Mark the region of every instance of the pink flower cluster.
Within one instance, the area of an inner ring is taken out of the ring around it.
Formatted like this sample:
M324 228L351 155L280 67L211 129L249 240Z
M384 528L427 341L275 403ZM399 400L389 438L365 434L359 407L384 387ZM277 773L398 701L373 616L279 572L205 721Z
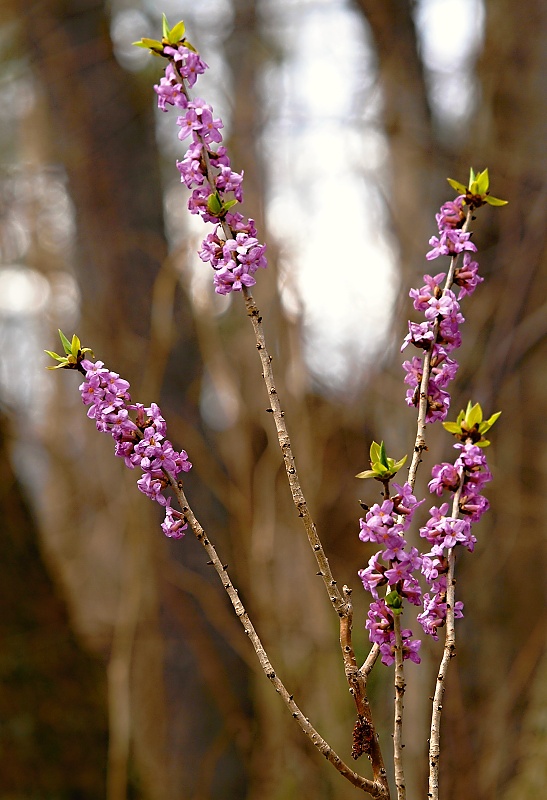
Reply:
M84 405L89 406L87 416L95 421L97 430L111 434L115 441L115 455L124 459L127 468L139 467L143 474L137 482L139 490L165 508L165 517L162 528L167 537L182 538L187 525L182 514L171 508L171 500L162 494L169 482L168 474L175 479L180 473L189 471L192 466L185 451L175 452L170 441L165 438L166 424L156 403L146 408L141 404L132 404L129 392L130 384L117 374L106 369L102 361L82 360L81 365L85 372L85 379L79 387ZM131 411L135 417L134 422L130 415Z
M430 508L428 521L419 531L430 547L429 553L421 553L414 546L408 550L404 536L418 503L409 484L395 486L398 494L372 507L360 522L359 539L380 544L384 548L370 557L367 568L358 572L365 589L373 595L366 625L371 641L379 645L383 663L390 664L394 661L394 613L400 613L404 600L424 608L417 618L426 633L437 640L437 629L445 624L447 611L447 579L450 551L459 544L473 552L476 539L470 528L489 507L488 501L481 493L483 487L491 478L483 449L472 442L471 438L454 446L461 451L454 464L444 462L433 467L429 491L440 496L445 491L459 494L456 516L450 516L448 503ZM429 240L433 248L427 255L428 261L443 255L453 257L463 253L461 265L455 267L452 285L459 287L458 298L448 285L442 288L446 273L424 276L424 286L410 291L415 310L422 312L426 320L418 323L409 322L409 332L404 341L402 350L410 343L430 354L430 371L427 392L428 404L425 421L429 423L446 418L450 404L447 386L455 377L459 364L450 356L461 344L460 326L464 321L459 304L461 297L471 294L483 279L478 275L478 265L470 255L477 249L470 239L470 234L461 229L465 220L464 195L443 205L436 217L440 235ZM407 404L418 406L423 372L423 359L417 356L404 362ZM413 640L411 630L402 631L404 657L418 662L419 641ZM423 594L415 572L420 571L430 590ZM463 617L463 603L457 601L454 608L455 617ZM385 587L385 596L380 597L378 589Z
M395 639L393 613L383 598L370 603L367 622L365 626L369 632L370 641L378 644L380 648L381 660L387 667L394 662L395 646ZM400 632L403 643L403 660L409 659L416 663L420 663L419 649L421 645L421 640L412 639L412 630L404 629Z
M201 98L189 99L185 81L191 87L207 66L198 55L181 44L177 49L165 46L164 53L171 59L159 84L154 87L158 97L158 106L166 112L168 104L181 109L185 112L178 117L179 139L183 140L191 136L192 141L183 160L176 162L182 181L192 193L188 202L189 211L216 225L215 231L206 237L199 252L200 259L211 264L214 271L215 292L225 295L256 284L254 275L258 269L266 267L265 246L257 241L254 221L229 210L235 203L243 200L242 186L243 174L233 171L225 146L221 146L223 124L221 118L215 118L212 107Z
M415 309L425 314L425 322L417 323L409 322L409 332L404 340L401 350L411 343L420 349L431 352L431 369L427 391L428 403L426 418L427 423L446 419L450 404L450 395L446 387L454 378L458 368L457 364L449 355L461 345L460 325L464 322L458 301L465 295L471 295L478 284L483 280L478 274L478 263L472 260L471 251L476 251L476 247L470 240L470 234L459 229L464 219L464 196L444 204L436 217L441 238L433 237L429 241L433 248L426 256L429 261L442 255L454 256L463 253L462 265L455 269L454 282L459 288L458 299L448 286L443 290L441 284L446 274L424 275L424 285L419 289L411 289L410 294ZM405 380L407 386L406 401L409 406L418 406L423 369L422 358L416 356L402 364L406 373Z
M420 536L427 540L431 546L431 552L422 555L421 570L432 592L423 594L424 611L418 616L418 620L426 633L437 639L437 628L445 624L448 562L448 552L457 545L462 545L472 552L477 539L471 534L471 524L479 520L483 513L488 510L489 502L481 493L482 488L492 477L486 461L484 450L471 443L463 444L459 443L454 446L461 451L454 464L444 462L433 467L429 490L440 496L444 490L455 493L462 483L459 501L459 512L463 517L453 517L448 515L449 503L443 503L439 508L435 506L430 509L430 517L425 526L420 529ZM456 619L463 616L463 603L456 601L454 610Z
M428 553L422 554L414 546L408 549L404 534L410 524L415 510L423 501L417 501L409 485L393 484L398 494L380 504L375 504L360 521L360 541L381 544L383 549L371 556L367 568L358 571L364 587L373 597L366 624L371 641L379 645L383 664L393 664L395 640L392 606L386 602L395 591L395 598L401 607L404 599L414 605L422 605L422 590L414 573L419 569L431 590L423 595L423 612L416 617L427 634L438 640L437 629L445 624L447 609L446 601L449 550L460 544L472 553L476 540L470 528L489 507L488 501L481 493L483 486L492 479L483 449L472 443L458 443L454 446L461 451L454 464L444 462L433 467L429 491L440 496L445 491L455 493L460 489L458 511L461 516L449 516L449 503L430 508L428 521L420 530L420 536L428 542L431 548ZM403 657L419 663L419 641L413 640L411 629L404 629L403 633ZM457 601L454 608L456 618L463 618L463 602ZM380 597L378 590L382 587L387 587L386 599Z
M395 639L392 610L378 594L378 587L388 586L397 593L398 598L405 598L414 605L421 605L421 588L413 573L421 567L422 559L416 547L408 548L404 533L409 527L415 510L423 501L418 502L412 493L411 487L406 482L403 486L393 483L398 494L380 504L375 504L360 521L360 540L379 544L384 548L369 558L368 567L358 572L364 587L376 599L371 603L366 625L371 641L379 645L383 664L389 665L394 662ZM412 632L406 628L402 633L403 643L403 657L419 663L420 659L418 653L421 644L419 640L412 640Z

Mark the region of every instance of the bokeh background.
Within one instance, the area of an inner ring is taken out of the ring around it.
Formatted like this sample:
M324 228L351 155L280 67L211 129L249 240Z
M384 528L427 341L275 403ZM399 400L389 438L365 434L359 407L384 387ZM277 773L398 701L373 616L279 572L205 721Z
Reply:
M364 660L366 601L356 574L373 551L358 540L359 500L374 502L379 492L352 477L364 468L371 439L384 440L395 458L410 450L416 417L405 405L399 346L410 310L408 291L430 268L424 258L438 205L450 196L445 177L466 181L470 165L490 168L493 194L511 201L505 209L481 209L475 228L484 283L463 309L466 321L452 410L478 400L488 414L502 408L489 453L495 478L488 491L493 510L480 523L476 553L459 558L457 591L466 604L466 618L458 624L458 657L451 663L443 717L442 800L526 800L541 797L547 782L547 653L545 647L546 377L547 5L541 0L192 0L27 0L2 0L0 26L0 512L2 540L0 587L0 800L161 800L349 798L357 794L314 750L277 699L196 540L166 541L159 527L162 512L136 490L135 480L86 418L73 373L47 373L43 348L57 349L56 329L78 334L108 366L131 381L133 399L161 404L175 446L186 448L195 467L185 482L191 503L227 564L279 674L306 714L345 760L349 759L354 716L337 644L337 625L290 500L250 326L240 297L215 298L208 268L195 259L202 231L189 216L174 161L183 154L172 115L157 112L152 86L161 75L161 62L130 46L130 41L159 34L161 10L173 23L184 17L189 37L212 68L197 87L222 116L234 168L245 170L246 206L268 244L270 265L256 287L302 482L338 582L354 586L356 649ZM408 669L405 748L409 798L425 797L429 705L441 646L424 641L422 666ZM389 762L391 705L390 670L377 667L370 682L373 707ZM420 489L433 462L450 456L450 441L432 432Z

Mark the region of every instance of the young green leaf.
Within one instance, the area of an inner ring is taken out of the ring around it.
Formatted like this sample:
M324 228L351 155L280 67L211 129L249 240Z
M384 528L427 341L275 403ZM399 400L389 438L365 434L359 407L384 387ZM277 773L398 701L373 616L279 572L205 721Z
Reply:
M508 200L503 200L499 198L493 197L489 195L487 195L484 199L486 203L492 206L502 206L508 204Z
M163 45L160 41L144 37L139 41L131 43L135 46L150 50L151 53L155 55L160 55L163 51Z
M207 202L207 207L209 212L215 217L219 217L222 211L223 205L218 192L214 192L213 194L209 195Z
M464 442L469 441L481 448L487 447L491 443L484 436L500 416L501 412L496 412L487 420L483 420L483 412L479 403L472 405L469 400L466 410L459 413L456 422L443 422L443 427L457 439Z
M472 183L476 184L476 192L473 193L482 195L487 193L489 185L489 177L488 170L487 168L481 173L477 173L476 180Z
M447 180L450 186L460 195L465 195L467 190L467 187L460 183L452 179L448 178L447 179Z
M366 470L356 475L357 478L374 478L383 482L389 481L405 463L407 459L406 455L398 461L387 456L385 445L383 441L379 444L373 441L370 448L370 458L371 470Z
M66 354L70 354L72 351L72 345L60 329L58 329L58 331L64 350Z
M175 45L184 38L185 28L185 24L181 19L171 30L167 38L171 44Z

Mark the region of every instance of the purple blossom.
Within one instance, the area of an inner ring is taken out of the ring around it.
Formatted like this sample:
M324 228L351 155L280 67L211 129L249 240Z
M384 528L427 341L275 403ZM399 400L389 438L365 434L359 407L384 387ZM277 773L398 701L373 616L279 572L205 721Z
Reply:
M425 284L420 290L411 289L409 295L414 301L414 308L419 311L425 311L430 299L438 297L442 294L441 283L444 279L446 273L440 273L432 277L426 274L423 277Z
M465 196L461 195L456 198L452 201L448 201L444 203L436 217L437 224L440 232L449 228L456 228L463 224L465 218L464 205Z
M377 553L371 557L368 562L369 566L365 569L357 572L363 584L364 588L372 594L377 601L379 599L377 589L380 586L386 585L388 581L384 574L386 569L379 563L380 553Z
M222 267L219 271L215 272L214 281L215 291L219 294L225 295L233 291L241 291L244 285L248 287L255 285L256 281L252 275L245 271L244 267L233 262L228 262L227 265Z
M184 537L186 531L188 526L183 514L180 512L171 508L171 498L168 497L165 508L165 517L164 521L161 525L163 531L166 536L170 538L180 539Z
M453 446L461 451L460 455L456 463L460 464L466 469L476 471L480 469L487 468L487 462L484 450L476 445L469 443L458 443ZM488 479L492 479L490 473Z
M364 626L369 632L369 637L371 642L381 645L391 640L391 634L393 631L393 616L384 599L382 599L371 602L367 616L367 621Z
M424 596L424 610L417 618L425 632L437 641L438 639L437 629L445 625L447 608L445 593L436 593L430 596L428 592ZM454 618L463 618L463 603L456 600L454 610Z
M370 641L379 645L382 663L388 666L394 662L395 642L393 615L383 599L371 602L367 617L366 628L369 632ZM418 653L421 644L420 640L412 640L412 632L408 628L400 632L403 643L403 659L409 659L417 663L421 662Z
M428 388L428 406L426 414L426 422L431 423L437 421L443 421L447 417L450 405L450 394L436 385L433 379L429 381Z
M391 499L397 514L403 516L403 528L407 531L415 511L425 500L418 501L413 493L413 489L407 481L402 486L395 481L391 484L396 493Z
M461 314L443 317L440 322L437 339L437 343L442 345L447 353L459 348L461 345L461 333L459 327L465 320Z
M226 149L222 144L222 120L215 117L211 106L201 98L189 99L186 84L191 87L207 66L197 55L181 44L178 48L164 46L164 52L171 60L157 89L159 107L165 111L168 105L177 106L185 112L176 119L179 128L179 140L191 139L186 155L177 165L182 181L192 192L188 202L189 213L199 215L203 220L217 225L215 233L206 235L199 253L201 259L213 266L215 292L225 295L252 286L257 282L253 276L257 269L266 267L265 246L257 241L254 222L226 208L235 200L239 202L243 200L243 174L233 171ZM215 197L214 203L208 204L213 193Z
M426 539L432 546L431 554L435 556L442 556L444 550L452 549L457 544L463 544L469 551L473 550L476 539L471 533L471 524L469 519L455 518L447 515L448 503L444 503L438 508L433 506L430 510L430 518L424 527L420 528L420 536Z
M162 492L166 485L166 481L162 478L149 472L145 472L141 478L137 481L137 485L140 491L153 500L165 507L167 500Z
M158 106L162 111L167 111L166 104L185 109L188 102L184 88L178 79L176 72L171 63L166 66L165 74L160 80L160 84L153 87L158 96Z
M424 611L416 617L426 634L430 635L433 639L438 640L437 629L445 625L446 617L446 601L441 599L443 595L425 593L424 598Z
M488 499L480 494L466 494L461 497L459 505L461 513L469 516L470 522L477 522L488 509L490 506Z
M235 197L239 202L243 202L242 186L243 178L243 172L240 174L235 172L228 166L220 166L220 172L215 179L215 185L217 189L222 192L233 192Z
M394 585L400 582L401 583L410 579L412 572L412 567L410 563L401 561L393 560L390 568L386 570L384 574L390 585Z
M456 491L460 483L460 477L459 472L456 466L447 462L443 462L442 464L433 466L432 475L433 479L429 482L428 486L430 493L435 493L440 496L444 490Z
M246 219L244 216L237 212L229 212L226 216L226 222L234 233L240 232L244 232L252 237L256 237L257 233L253 218Z
M402 585L398 588L401 596L407 599L412 604L417 606L421 605L422 599L422 591L419 583L416 577L412 576L411 577L403 581Z
M457 362L445 356L440 362L434 355L431 361L431 377L437 387L442 388L446 387L455 377L459 366ZM436 346L434 346L436 350L441 349Z
M478 270L479 266L477 262L473 260L470 252L465 252L463 259L463 265L455 269L454 283L461 288L458 295L458 300L467 295L471 295L474 291L479 283L483 282L484 278L478 274Z
M401 631L402 644L403 660L409 659L418 664L420 663L420 658L418 654L421 644L421 640L412 640L412 632L409 628ZM387 667L395 662L395 633L393 632L390 637L390 641L380 645L381 660Z
M443 556L437 556L430 553L422 555L421 571L424 576L430 585L434 584L438 580L439 576L448 570L448 560Z
M377 543L382 545L384 549L382 553L382 557L385 561L390 563L403 557L404 553L404 549L407 543L402 534L402 526L398 525L393 528L384 530L383 534L377 535Z
M191 50L183 45L179 45L177 49L170 46L164 47L163 53L172 57L179 75L188 82L189 87L194 85L199 75L204 73L208 66L200 57L199 54Z
M458 229L444 229L440 234L440 238L434 236L430 238L429 243L433 248L426 255L426 260L432 260L442 255L446 255L453 256L466 250L476 252L477 248L470 240L471 233L462 231Z
M366 520L369 527L377 533L381 532L386 527L391 527L395 525L395 518L393 514L394 503L390 500L384 500L382 504L374 504L366 516Z
M405 518L406 494L412 495L410 486L404 490L405 498L391 496L394 505L391 514L396 517L390 528L383 528L393 533L404 519L402 531L398 534L405 545L395 548L389 540L389 534L380 536L369 515L361 521L361 538L363 541L375 541L385 547L369 562L369 567L362 571L365 588L373 589L377 596L377 587L387 580L392 592L393 586L399 595L414 604L420 604L421 590L414 572L420 569L431 590L424 597L424 610L419 618L425 632L437 638L437 629L446 619L446 582L447 582L448 554L458 544L472 551L477 539L471 533L471 524L477 521L488 508L488 500L479 492L491 477L482 449L468 442L455 445L461 452L454 464L443 462L433 468L429 491L440 496L445 490L454 493L459 490L459 516L449 516L447 502L438 508L432 506L428 523L420 529L420 536L431 544L431 553L421 555L415 547L408 554L402 532L407 530L412 515L412 505L408 509L411 513ZM452 257L463 253L461 265L455 264L453 283L460 288L458 298L448 285L442 288L445 272L423 276L424 283L420 289L410 289L414 307L426 317L422 322L408 322L409 331L400 350L404 350L410 343L429 354L429 379L426 392L427 408L425 421L428 423L446 419L450 405L450 393L446 389L457 373L458 363L449 355L461 345L461 326L465 320L459 306L459 300L473 291L483 279L478 275L478 265L472 256L476 249L470 233L461 229L465 218L465 196L458 197L444 204L436 217L440 235L429 239L432 248L427 254L428 261L445 254ZM404 362L407 405L419 406L425 358L416 356ZM372 641L377 641L382 650L382 660L388 664L392 658L392 635L372 638L372 632L376 630L368 615ZM463 616L463 603L456 602L455 617ZM389 564L387 569L380 566L379 557Z
M163 493L171 477L175 479L180 473L189 471L192 466L185 451L176 452L170 441L165 438L166 424L158 405L154 402L148 407L138 404L132 404L129 392L130 384L115 373L104 368L103 362L93 362L85 358L80 364L86 372L80 388L83 403L89 407L87 415L94 419L98 430L109 433L115 441L115 455L123 459L128 468L133 469L138 466L144 474L137 480L138 490L168 509L163 527L166 535L173 536L183 529L178 513L170 509L170 503ZM136 419L131 418L130 411Z
M420 385L421 383L423 372L423 364L422 359L415 355L410 361L404 361L402 366L406 373L404 381L410 388L412 390Z
M181 181L184 182L188 189L196 187L202 186L206 178L206 171L204 163L202 160L201 152L202 146L201 142L194 142L189 148L184 159L175 163L181 175Z
M434 341L433 326L430 322L416 323L408 321L409 332L403 341L401 351L405 349L407 345L411 343L420 348L425 350L429 350Z
M459 305L453 293L448 289L442 297L431 297L428 302L425 309L425 317L429 320L434 320L438 317L453 317L459 312Z

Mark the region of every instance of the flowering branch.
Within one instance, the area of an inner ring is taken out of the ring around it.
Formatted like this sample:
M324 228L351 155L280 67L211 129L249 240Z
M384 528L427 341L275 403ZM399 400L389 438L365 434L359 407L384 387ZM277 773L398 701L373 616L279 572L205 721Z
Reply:
M355 654L347 634L351 604L338 587L303 493L273 374L272 359L267 349L261 316L250 289L256 282L254 275L257 269L266 267L265 246L258 243L254 222L230 210L243 199L242 185L243 175L233 172L226 150L222 145L222 121L214 116L212 107L200 98L191 99L189 89L207 66L184 37L184 24L178 23L171 31L164 17L164 34L162 42L146 39L138 44L167 59L165 74L155 87L159 107L166 112L168 104L185 112L177 119L180 140L191 136L192 140L184 159L177 164L182 180L189 189L193 189L188 205L190 212L201 216L204 221L215 224L215 231L205 237L199 254L201 259L211 265L214 271L215 291L220 294L243 292L247 312L252 324L270 406L267 411L272 413L292 497L304 527L329 599L340 620L341 638L346 637L342 651L346 674L356 679L348 680L358 713L358 721L365 715L375 743L376 739L366 693L366 676L354 673ZM372 748L374 773L387 789L384 765L376 743Z
M445 422L451 399L446 387L456 374L458 363L449 356L461 343L460 325L464 322L458 301L462 296L471 294L483 279L478 275L478 265L470 256L477 248L470 240L469 226L475 209L485 204L503 205L505 201L490 197L488 171L476 174L471 170L469 188L450 180L451 185L463 193L453 201L445 203L436 217L440 236L431 238L428 260L447 255L450 263L443 290L440 285L446 274L424 275L425 286L410 291L415 309L425 313L426 322L411 323L402 350L410 343L423 350L423 357L404 362L407 403L418 407L417 433L407 482L402 487L394 483L398 494L390 499L389 483L404 462L388 458L383 443L371 445L371 468L356 477L377 479L384 485L384 503L374 505L360 522L362 541L376 542L386 548L370 558L368 568L358 571L364 586L373 596L367 623L371 640L378 645L384 664L395 663L394 764L398 800L404 800L406 794L402 755L403 700L405 688L403 663L406 657L419 663L420 640L412 641L410 630L401 630L400 617L405 599L414 604L422 603L421 589L412 572L418 568L433 590L423 596L424 611L417 618L427 634L437 638L437 629L446 624L446 639L434 698L430 743L430 796L438 800L438 770L440 751L440 721L447 665L455 653L455 618L463 616L463 604L455 600L455 544L463 544L472 552L476 540L469 529L488 508L488 501L480 493L480 489L491 477L481 450L489 444L484 435L500 414L483 421L481 406L469 404L454 423ZM430 553L422 554L414 547L408 553L403 535L418 503L412 494L422 453L426 449L425 426L438 420L459 439L462 452L454 465L444 463L433 468L429 491L440 494L445 490L454 492L452 515L447 517L448 503L430 509L430 520L419 532L433 546ZM380 597L377 590L386 585L386 596ZM458 300L450 287L459 285Z
M346 614L345 601L335 581L302 490L273 374L272 359L267 350L261 316L250 289L256 282L254 275L257 269L266 267L265 246L258 243L254 222L230 211L235 204L243 199L242 185L243 175L233 172L226 150L221 144L223 121L214 118L212 107L199 98L191 100L189 89L207 66L186 40L176 41L181 32L180 23L170 31L164 20L164 44L145 39L142 46L168 59L165 75L155 87L160 108L166 111L169 104L182 109L186 112L176 120L180 128L179 138L184 139L191 135L193 140L183 160L176 163L187 188L194 188L188 207L191 212L216 225L215 232L205 237L199 255L214 268L215 292L222 294L241 291L244 295L247 312L252 324L261 361L263 376L275 424L293 500L303 523L322 578L333 607L339 616ZM212 143L219 145L213 150Z
M106 368L101 360L94 362L84 356L91 353L90 348L82 348L78 337L74 335L71 342L59 331L66 356L47 351L58 363L55 368L74 369L85 376L80 388L83 403L88 406L88 417L95 420L97 430L111 435L115 441L115 454L123 459L129 469L140 468L144 475L136 482L142 492L165 508L165 519L161 527L168 537L178 539L183 537L189 525L192 531L205 550L216 571L238 617L253 646L262 669L303 731L315 746L342 776L358 788L381 800L390 800L385 769L376 767L373 780L361 776L344 763L303 714L275 671L227 571L227 565L222 563L213 544L198 521L188 502L179 475L190 470L192 466L184 450L178 454L166 438L166 424L158 406L153 403L149 408L131 401L128 382ZM382 758L374 735L367 752L374 755L376 765ZM181 511L171 508L171 500L163 494L168 487L174 491ZM368 703L364 709L366 720L371 719Z

